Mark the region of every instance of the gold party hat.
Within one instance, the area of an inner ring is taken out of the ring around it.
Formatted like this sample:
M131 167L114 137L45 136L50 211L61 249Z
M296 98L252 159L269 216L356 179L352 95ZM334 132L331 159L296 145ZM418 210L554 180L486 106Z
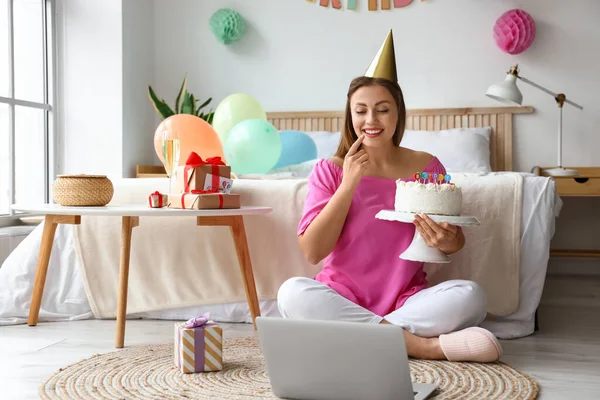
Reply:
M384 78L397 83L397 73L395 55L392 30L390 30L384 42L364 75L368 77Z

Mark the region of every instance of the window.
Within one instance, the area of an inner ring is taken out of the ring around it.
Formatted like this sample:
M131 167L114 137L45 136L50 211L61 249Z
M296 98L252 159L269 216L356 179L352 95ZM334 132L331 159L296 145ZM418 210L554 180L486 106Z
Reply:
M14 214L9 205L15 203L41 203L50 201L50 183L54 173L54 158L51 151L54 147L54 65L54 40L52 14L54 0L0 0L0 217Z

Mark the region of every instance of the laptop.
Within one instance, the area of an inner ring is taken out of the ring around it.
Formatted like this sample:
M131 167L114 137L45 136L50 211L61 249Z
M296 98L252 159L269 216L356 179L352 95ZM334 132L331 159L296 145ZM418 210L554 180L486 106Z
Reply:
M273 393L278 397L291 399L335 400L424 400L436 389L436 385L412 383L402 328L395 325L313 320L298 320L270 317L257 317L256 321L260 343L262 348Z

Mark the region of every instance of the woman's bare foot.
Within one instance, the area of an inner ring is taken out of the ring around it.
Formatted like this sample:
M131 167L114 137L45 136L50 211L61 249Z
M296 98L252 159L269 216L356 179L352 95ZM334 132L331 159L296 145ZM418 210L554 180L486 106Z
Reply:
M447 358L441 348L438 338L423 338L408 332L405 329L404 334L405 342L407 350L407 354L411 357L420 359L437 360L444 360ZM387 321L383 320L381 324L391 324Z
M442 349L438 338L422 338L406 331L404 333L405 341L408 355L414 358L432 360L445 360L446 357Z

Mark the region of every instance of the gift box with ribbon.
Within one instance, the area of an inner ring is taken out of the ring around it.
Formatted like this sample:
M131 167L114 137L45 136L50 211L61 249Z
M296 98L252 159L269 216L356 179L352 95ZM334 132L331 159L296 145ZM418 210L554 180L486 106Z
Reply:
M159 208L166 207L168 204L168 195L155 191L154 193L150 194L148 199L149 207L154 208Z
M176 172L176 182L175 193L191 193L197 190L211 190L215 192L226 193L230 193L231 186L232 182L231 177L231 167L226 165L220 157L211 157L204 160L195 152L191 152L186 161L186 165L177 167Z
M240 194L226 194L209 191L199 190L192 193L174 194L168 196L169 208L188 209L234 209L242 207L241 206Z
M182 373L208 372L219 371L223 369L222 352L222 341L223 343L222 329L218 324L209 320L209 312L201 316L194 318L182 323L175 323L175 365L179 368Z

